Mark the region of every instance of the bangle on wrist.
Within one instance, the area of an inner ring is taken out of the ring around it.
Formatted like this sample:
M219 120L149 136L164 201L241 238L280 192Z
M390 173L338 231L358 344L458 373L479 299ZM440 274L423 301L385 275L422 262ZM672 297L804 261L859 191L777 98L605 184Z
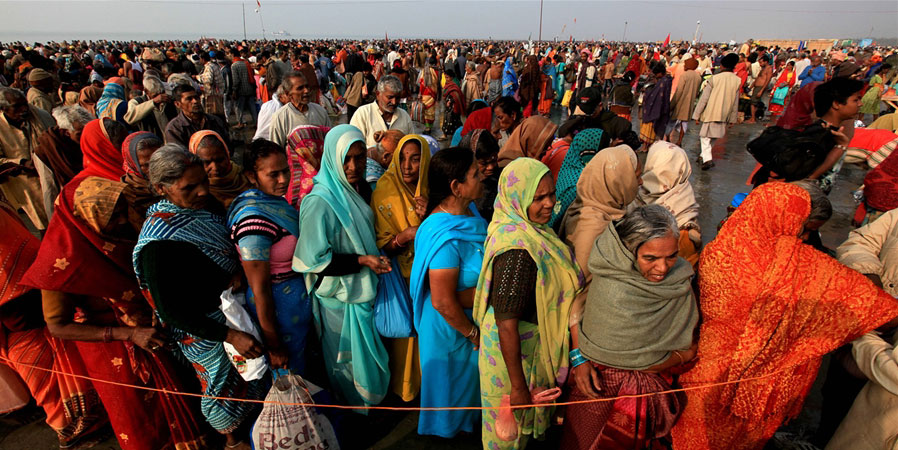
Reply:
M681 365L685 363L685 361L684 359L678 350L674 350L673 352L677 357L679 361L680 362L676 364L678 365Z
M394 246L399 247L401 248L406 246L408 244L403 244L399 242L399 235L397 234L394 238L393 240Z
M476 325L472 325L472 327L468 334L466 334L466 338L471 338L475 336L476 336L479 331Z
M582 354L579 348L570 351L569 354L572 369L573 368L586 363L589 362Z

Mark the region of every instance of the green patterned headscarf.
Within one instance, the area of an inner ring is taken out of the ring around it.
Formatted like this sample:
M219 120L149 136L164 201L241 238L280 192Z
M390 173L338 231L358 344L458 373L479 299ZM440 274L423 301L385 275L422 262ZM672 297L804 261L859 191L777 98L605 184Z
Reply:
M501 174L493 219L489 226L485 248L485 256L473 306L474 320L478 325L482 323L488 309L488 299L492 277L492 265L494 258L507 251L518 249L527 251L538 267L536 298L541 350L538 355L548 374L555 374L556 382L562 384L568 374L569 316L574 299L582 289L584 277L574 260L571 250L562 242L548 225L534 223L529 220L527 210L532 203L538 184L550 170L542 163L532 158L518 158L505 167Z

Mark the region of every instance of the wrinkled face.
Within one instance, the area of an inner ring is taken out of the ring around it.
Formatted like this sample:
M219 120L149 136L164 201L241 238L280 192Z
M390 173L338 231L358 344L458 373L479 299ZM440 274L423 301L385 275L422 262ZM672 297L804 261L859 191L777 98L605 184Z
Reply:
M471 165L471 166L466 173L465 180L461 181L456 180L452 182L455 186L454 192L456 197L466 200L471 201L481 198L483 194L483 176L480 172L476 162Z
M196 153L202 161L204 169L209 177L221 177L225 175L230 171L231 167L229 156L220 143L215 142L218 145L202 145L198 148Z
M416 186L419 178L421 157L421 147L419 142L415 140L410 140L404 144L400 152L399 167L403 181L408 185L412 186Z
M30 118L30 109L29 111L27 100L24 96L18 97L6 95L6 100L10 103L9 107L3 109L4 116L10 121L19 123Z
M400 92L394 92L388 89L384 89L383 92L378 91L376 97L378 105L381 111L388 113L394 113L399 101Z
M503 130L507 132L511 132L517 118L516 113L509 113L505 111L500 107L494 108L495 114L495 119L498 123L499 129Z
M663 280L676 262L678 257L678 241L676 236L669 234L669 235L649 240L642 245L637 251L637 266L641 274L648 280L652 282L659 282Z
M308 104L310 96L309 95L309 90L307 81L303 78L297 77L292 77L292 86L288 93L292 104L299 109L303 109Z
M72 121L72 131L63 129L60 130L66 135L69 136L70 139L76 143L80 143L80 138L84 128L85 124L81 122L76 120L77 121Z
M163 194L165 198L179 207L193 209L202 209L206 204L209 193L209 180L202 166L198 165L193 165L186 170L183 176L170 186L158 185L157 187Z
M150 146L137 150L137 162L142 174L148 174L149 170L149 162L152 155L160 146Z
M540 181L534 194L533 201L527 210L528 219L532 222L540 224L547 224L551 218L556 202L556 194L555 183L550 173L546 173Z
M175 104L186 116L194 116L203 113L203 107L200 101L200 96L194 91L183 93L180 100L175 102Z
M351 184L355 184L363 180L364 178L366 166L366 148L363 141L357 141L351 145L344 159L343 168L347 181Z
M286 155L282 153L274 153L258 160L255 165L255 169L250 175L254 184L262 191L270 195L277 196L284 196L287 192L290 180L290 170L287 160Z
M498 168L498 161L497 154L494 154L482 159L477 159L478 167L481 174L486 178L490 177L494 175Z

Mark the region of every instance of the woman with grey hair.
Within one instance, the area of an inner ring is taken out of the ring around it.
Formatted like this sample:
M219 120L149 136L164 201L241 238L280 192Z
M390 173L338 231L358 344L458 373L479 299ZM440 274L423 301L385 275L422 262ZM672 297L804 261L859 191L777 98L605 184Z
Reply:
M231 363L222 343L228 342L246 359L259 357L264 352L262 346L252 335L229 327L220 308L222 291L231 286L239 269L239 261L224 217L203 208L210 196L208 179L201 159L178 144L166 144L150 157L149 174L150 184L165 198L150 208L133 255L134 269L142 288L151 293L156 312L168 327L185 357L193 364L204 387L204 394L212 397L201 399L202 412L211 426L227 437L227 448L250 448L235 435L236 428L253 415L257 406L251 403L211 399L215 397L258 399L264 395L262 380L245 382Z
M594 243L588 266L593 275L578 336L572 333L570 401L575 401L662 392L673 388L672 375L687 370L696 353L695 332L699 317L698 308L691 284L694 273L691 265L677 255L679 232L675 217L662 206L653 204L636 208L602 233ZM683 394L668 393L639 398L622 398L615 401L584 403L568 406L561 449L611 448L653 448L657 445L669 445L669 434L683 407Z
M80 136L85 125L94 119L87 110L78 105L56 107L53 111L53 116L56 121L56 126L48 128L39 136L37 145L34 149L34 153L52 172L59 190L83 169L82 154L80 147Z

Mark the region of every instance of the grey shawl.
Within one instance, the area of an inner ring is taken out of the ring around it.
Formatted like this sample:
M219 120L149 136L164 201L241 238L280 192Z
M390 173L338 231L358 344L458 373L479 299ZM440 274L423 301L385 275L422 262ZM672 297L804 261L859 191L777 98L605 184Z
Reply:
M589 258L588 267L593 277L589 290L579 334L579 347L583 355L592 361L611 367L629 370L643 370L666 360L674 350L685 350L691 346L698 319L698 309L690 282L694 273L690 264L680 257L663 281L651 282L642 276L636 265L636 257L624 246L612 224L596 240Z

